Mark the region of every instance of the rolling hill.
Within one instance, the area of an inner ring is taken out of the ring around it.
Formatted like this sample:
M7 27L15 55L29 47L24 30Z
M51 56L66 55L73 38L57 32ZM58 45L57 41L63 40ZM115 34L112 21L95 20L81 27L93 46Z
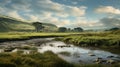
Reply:
M0 16L0 32L7 32L11 31L9 32L14 31L23 31L21 32L25 31L23 32L35 31L35 27L31 24L33 23L27 23L29 22L19 20L11 17L5 16ZM44 31L53 31L57 30L57 26L53 24L47 23L42 23L45 28L44 27Z

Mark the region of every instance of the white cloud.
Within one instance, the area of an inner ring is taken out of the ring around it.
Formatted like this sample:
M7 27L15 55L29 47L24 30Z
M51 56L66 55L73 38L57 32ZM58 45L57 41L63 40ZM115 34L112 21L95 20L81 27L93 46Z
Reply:
M10 11L10 12L15 10L16 11L20 11L24 13L27 12L34 14L38 14L49 13L49 15L51 14L57 16L65 18L65 17L72 16L77 16L75 17L80 16L84 16L85 15L86 7L80 6L82 7L69 6L57 3L50 0L38 0L34 1L34 2L33 4L31 0L10 0L8 1L3 2L2 6L0 7L5 8L2 10L6 11ZM47 14L43 14L46 16L49 16ZM11 3L8 7L7 3L8 4Z
M91 28L103 26L103 24L98 22L98 20L92 20L90 21L85 18L79 17L81 18L77 18L76 21L75 20L72 24L75 28L75 26L80 27L86 28L87 26L88 28L93 27Z
M70 6L57 3L50 0L35 0L33 4L31 1L32 0L9 0L11 1L7 2L7 4L6 3L5 1L4 5L0 6L0 10L3 10L1 11L0 12L1 14L5 14L10 16L16 18L23 20L25 20L38 21L46 22L54 24L60 27L60 26L64 26L73 25L74 27L79 25L82 26L88 26L86 22L87 22L87 21L80 19L78 21L78 19L75 21L70 21L72 20L67 17L71 16L76 18L79 17L83 16L87 13L86 12L87 7L83 6L78 7L74 6ZM9 3L10 3L10 2L12 3L8 6L6 6Z
M81 16L85 15L86 7L84 6L77 7L73 6L69 6L57 3L54 2L50 0L43 0L45 1L41 0L37 2L36 6L31 9L35 9L34 10L32 10L36 12L36 10L39 12L45 12L43 11L48 12L50 12L54 14L58 15L62 17L73 16Z
M46 17L47 17L47 18L52 16L52 13L50 12L43 12L43 14L42 15Z
M85 15L86 7L84 6L79 7L75 7L67 6L66 10L67 9L69 9L65 12L68 13L73 16L79 16L77 17L84 16Z
M99 13L103 13L114 14L120 14L120 9L115 8L111 6L102 6L100 7L95 10L95 11Z
M4 10L1 6L0 8L0 12L1 14L5 11Z
M7 15L12 17L15 18L22 20L26 20L22 18L17 12L18 11L10 11L12 12L8 12Z
M32 21L36 21L39 20L39 17L38 17L34 15L29 15L30 19L32 19Z

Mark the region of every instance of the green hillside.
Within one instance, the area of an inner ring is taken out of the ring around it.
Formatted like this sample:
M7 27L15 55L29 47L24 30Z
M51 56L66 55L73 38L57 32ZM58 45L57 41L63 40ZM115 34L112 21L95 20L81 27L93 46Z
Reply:
M16 19L11 17L5 16L0 16L0 32L4 32L13 31L25 31L26 32L31 31L35 31L35 27L31 24L33 23L30 23ZM55 31L57 28L58 27L54 25L49 23L43 23L43 26L45 26L45 29L43 30L48 31Z
M47 23L43 23L44 28L45 26L44 31L48 32L57 31L57 26L53 24Z

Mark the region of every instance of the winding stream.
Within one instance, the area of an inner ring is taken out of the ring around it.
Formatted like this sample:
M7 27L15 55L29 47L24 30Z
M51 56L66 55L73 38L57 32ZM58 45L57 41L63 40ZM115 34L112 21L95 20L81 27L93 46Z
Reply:
M65 44L64 42L58 41L54 41L53 39L55 38L36 38L38 39L34 39L22 41L13 41L0 43L0 52L3 52L3 49L7 47L16 46L23 46L27 45L36 47L38 52L42 53L46 51L51 51L55 53L56 55L57 53L59 57L71 63L84 63L89 64L94 63L93 61L97 58L101 58L105 60L109 60L110 59L118 61L120 61L120 55L111 53L111 52L106 51L102 50L93 50L86 48L78 47L71 44ZM70 55L59 54L61 53L59 52L66 52L70 54ZM29 52L32 50L24 50L24 53L29 54ZM13 51L10 52L15 52L18 50L16 49L13 50Z

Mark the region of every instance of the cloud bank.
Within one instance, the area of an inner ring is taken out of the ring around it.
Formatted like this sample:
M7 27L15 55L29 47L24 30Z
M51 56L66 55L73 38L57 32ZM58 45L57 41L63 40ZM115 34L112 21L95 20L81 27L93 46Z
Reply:
M109 27L118 26L120 25L119 19L113 18L113 19L108 18L104 18L99 20L99 19L92 20L88 20L86 16L87 15L87 11L89 8L89 6L82 5L78 6L67 5L55 2L52 0L0 0L0 14L6 15L22 20L37 21L51 23L57 25L58 27L63 26L72 28L75 27L82 27L87 29L88 28L94 28L92 29L108 26L105 24L109 23L110 24ZM120 9L116 8L115 8L112 6L101 6L97 8L96 7L95 12L100 13L109 14L120 15ZM77 1L72 0L72 5L73 3L75 5L79 3L76 1L82 2L80 1L85 1L83 0L75 0ZM63 0L66 1L68 0ZM94 13L94 10L93 11Z
M120 9L115 8L111 6L102 6L98 8L97 7L96 12L100 13L104 13L113 14L119 14L120 16Z

